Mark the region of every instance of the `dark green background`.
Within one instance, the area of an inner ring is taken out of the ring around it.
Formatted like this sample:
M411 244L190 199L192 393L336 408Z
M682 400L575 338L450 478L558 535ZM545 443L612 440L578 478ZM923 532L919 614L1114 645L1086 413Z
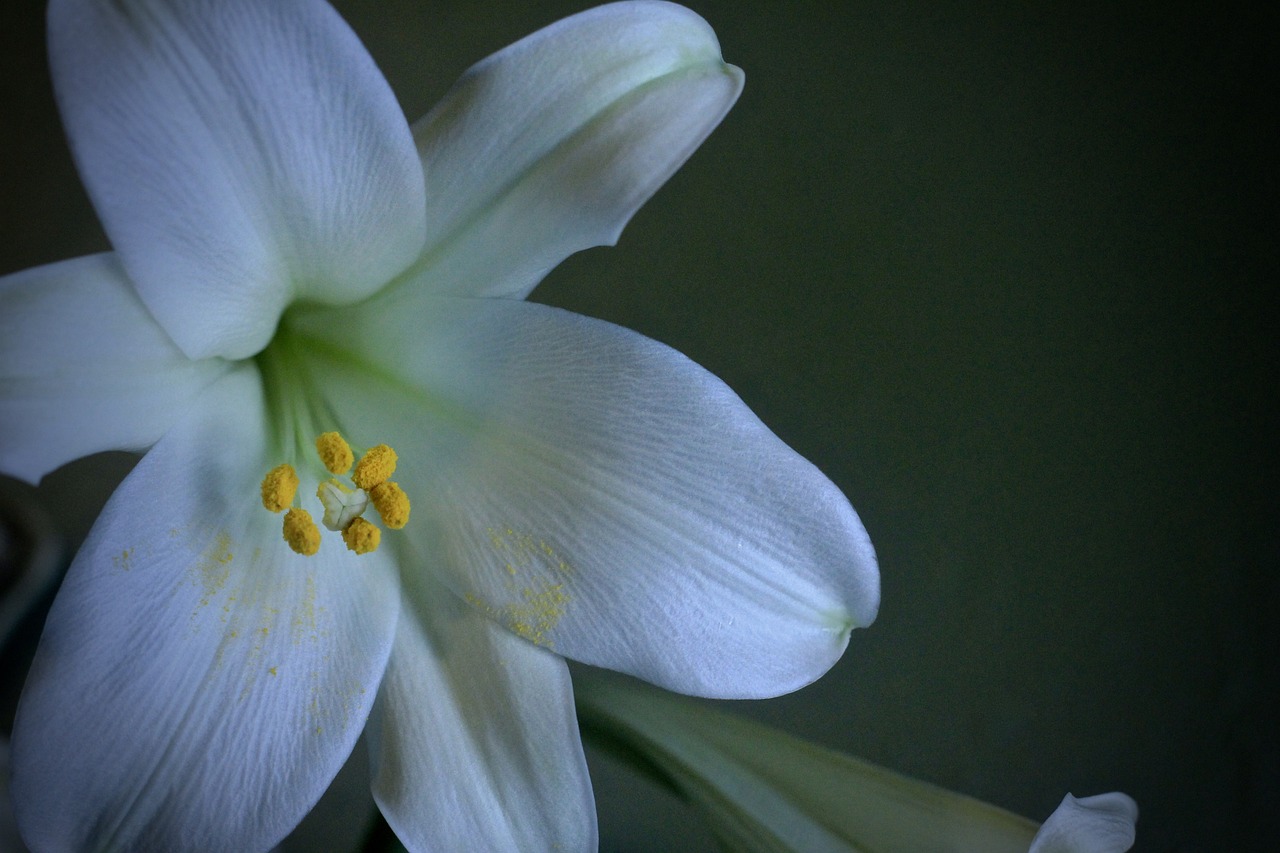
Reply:
M775 431L838 482L861 513L881 556L882 614L827 678L798 694L740 709L827 744L1043 819L1064 795L1125 789L1141 804L1138 851L1260 850L1280 834L1274 699L1278 552L1275 497L1276 353L1269 299L1276 263L1276 171L1265 131L1276 118L1276 13L1250 8L1096 4L787 3L690 2L717 28L726 58L746 69L746 92L722 128L630 225L617 248L575 256L548 279L535 298L636 328L683 351L727 380ZM44 66L40 3L8 3L0 23L0 273L106 247L61 139ZM355 0L338 4L382 67L410 119L421 115L468 64L583 3L475 4ZM656 793L645 810L625 814L649 788L606 762L597 766L604 850L700 847L707 837L677 826L680 806ZM62 472L41 490L74 536L106 493L96 471L123 471L120 458Z

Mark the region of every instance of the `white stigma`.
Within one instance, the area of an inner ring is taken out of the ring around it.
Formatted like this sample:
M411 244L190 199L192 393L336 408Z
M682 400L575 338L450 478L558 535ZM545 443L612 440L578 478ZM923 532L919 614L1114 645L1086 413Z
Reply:
M362 515L368 504L368 495L364 490L347 486L335 479L330 479L320 484L316 494L324 507L322 522L327 529L334 531L342 531L356 518Z

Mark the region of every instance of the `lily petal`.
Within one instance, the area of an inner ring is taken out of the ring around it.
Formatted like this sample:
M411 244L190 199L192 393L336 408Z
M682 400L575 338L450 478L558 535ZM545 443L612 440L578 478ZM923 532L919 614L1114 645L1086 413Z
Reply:
M1067 794L1060 805L1041 827L1032 842L1029 853L1123 853L1131 848L1135 842L1138 807L1132 798L1120 791L1080 798Z
M403 556L408 586L393 652L369 724L374 796L389 824L409 850L460 850L515 851L537 850L594 851L597 843L594 804L573 705L572 689L564 659L528 645L459 602L447 589L431 581L420 558Z
M141 451L154 444L205 387L230 370L230 364L219 359L191 361L176 347L139 300L114 254L100 254L29 269L0 279L0 388L0 470L36 483L44 474L73 459L107 449Z
M280 539L279 520L257 502L257 481L262 469L261 390L255 371L246 368L221 379L139 463L107 505L71 568L52 608L14 723L12 789L18 825L32 849L231 850L267 849L285 835L314 804L344 762L363 727L391 647L398 606L394 565L376 555L357 558L338 546L307 559L293 554Z
M57 98L79 169L107 233L147 306L188 356L242 358L266 345L285 304L298 296L342 305L365 297L403 269L421 251L425 213L421 167L397 101L362 45L333 9L321 0L116 2L52 0L48 15L50 59Z
M418 313L315 312L295 318L292 331L329 347L317 370L334 382L331 402L356 433L368 432L413 449L402 453L397 477L409 493L422 495L407 530L420 552L438 555L451 588L525 638L582 661L625 671L681 693L754 698L793 690L823 674L844 651L851 627L869 624L878 608L879 575L869 538L847 500L828 479L771 433L725 384L677 352L623 328L527 301L441 299ZM337 348L343 337L359 342L359 356Z
M429 231L424 255L407 280L413 293L523 297L564 257L588 247L615 243L624 225L716 127L742 91L742 71L723 62L714 32L704 20L682 6L657 2L627 2L598 7L555 23L477 64L464 75L432 112L414 126L414 134L425 168Z

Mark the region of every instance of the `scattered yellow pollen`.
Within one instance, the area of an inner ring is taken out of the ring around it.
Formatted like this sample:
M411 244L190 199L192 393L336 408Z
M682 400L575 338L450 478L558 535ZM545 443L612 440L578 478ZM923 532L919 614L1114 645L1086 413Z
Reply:
M307 511L299 508L292 508L285 516L283 524L283 537L293 551L304 556L312 556L318 551L320 543L320 533L311 516Z
M329 431L318 436L315 443L318 455L328 471L336 475L345 475L350 469L354 460L354 455L349 445L337 431Z
M567 609L572 598L561 583L538 588L530 587L519 591L521 601L512 601L496 606L488 604L476 594L470 593L464 596L465 600L482 611L505 624L508 629L528 641L543 647L553 647L552 633Z
M365 554L376 550L380 543L381 531L374 525L361 517L357 517L342 532L343 539L349 549L358 554Z
M261 484L261 494L263 506L269 511L278 513L291 505L299 484L299 479L293 467L286 463L277 466L267 473Z
M375 486L370 490L369 495L386 526L392 529L402 529L407 522L410 511L410 502L407 496L397 483L389 480Z
M380 444L367 451L356 466L352 478L356 486L367 491L390 478L396 469L397 455L392 448L384 444Z

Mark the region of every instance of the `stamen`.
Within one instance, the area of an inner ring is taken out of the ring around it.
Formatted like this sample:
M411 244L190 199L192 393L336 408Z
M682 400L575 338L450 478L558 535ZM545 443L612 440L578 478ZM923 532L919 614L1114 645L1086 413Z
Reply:
M358 554L365 554L375 551L380 543L381 532L376 526L361 517L357 517L344 529L342 534L344 541L349 549Z
M373 487L369 493L369 496L386 526L392 529L401 529L406 525L410 511L410 502L407 496L397 483L387 480Z
M298 475L290 464L281 464L267 473L261 484L261 495L263 506L268 510L275 513L280 512L291 505L297 490L299 483Z
M329 530L338 531L343 530L365 511L368 503L368 496L363 490L350 488L336 479L330 479L318 485L317 496L324 507L323 523Z
M330 431L322 434L315 440L316 448L322 462L330 473L341 476L346 474L350 469L354 460L354 455L349 445L337 431Z
M356 486L367 491L390 478L396 469L397 455L392 448L384 444L380 444L367 451L357 465L352 476L353 481Z
M293 508L285 515L283 525L283 537L293 551L301 555L308 556L314 555L318 551L320 544L320 533L307 510L297 508Z
M410 500L402 488L389 479L396 469L398 457L391 447L381 443L365 453L351 474L351 485L334 477L320 483L315 494L325 509L321 521L329 530L340 531L348 548L358 554L371 553L379 547L382 531L363 516L371 500L388 529L401 529L406 525L410 514ZM319 530L309 511L292 506L300 483L299 475L288 463L275 466L260 484L264 508L277 513L289 508L283 520L283 537L293 551L304 556L314 555L319 549L321 537ZM351 470L354 456L349 445L337 431L329 431L318 436L315 443L318 456L330 473L340 476Z

